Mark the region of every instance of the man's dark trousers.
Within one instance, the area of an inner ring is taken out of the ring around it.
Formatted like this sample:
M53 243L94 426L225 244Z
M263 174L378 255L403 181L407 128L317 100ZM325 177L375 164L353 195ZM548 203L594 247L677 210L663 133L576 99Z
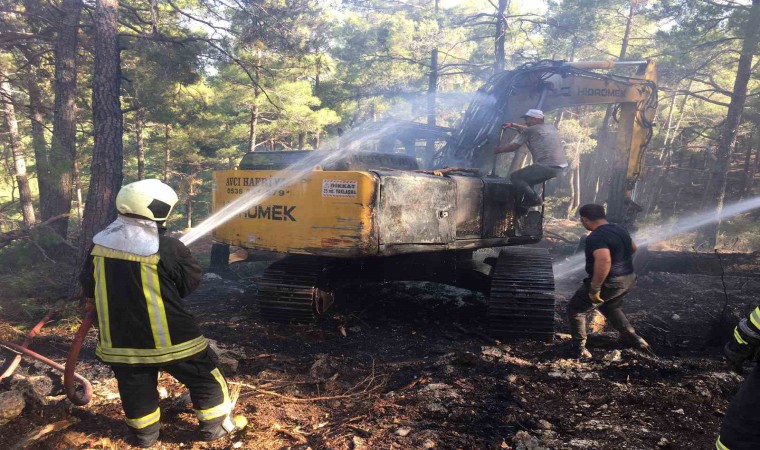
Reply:
M570 332L575 344L585 346L587 337L586 324L586 315L597 308L609 321L616 330L621 333L621 337L636 336L635 330L628 320L622 310L622 301L627 292L635 286L636 280L636 274L630 274L621 276L608 278L603 284L600 295L605 301L598 305L591 302L589 295L590 279L584 280L583 284L575 293L569 302L567 308L570 324Z
M539 203L540 197L532 187L556 177L563 173L564 169L559 167L551 167L538 165L534 164L513 172L510 176L510 181L518 188L520 192L524 194L526 200L531 203Z

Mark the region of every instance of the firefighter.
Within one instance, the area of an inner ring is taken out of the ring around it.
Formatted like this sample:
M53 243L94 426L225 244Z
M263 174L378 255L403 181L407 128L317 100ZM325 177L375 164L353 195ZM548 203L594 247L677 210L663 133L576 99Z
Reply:
M516 129L519 133L510 143L503 147L494 148L494 154L514 152L523 145L527 146L532 156L533 164L512 173L510 179L523 195L521 205L525 207L542 205L543 201L542 197L534 190L534 186L561 175L568 166L562 143L558 131L553 125L544 123L544 113L537 109L530 109L522 117L526 124L506 123L504 127Z
M621 340L634 347L653 355L651 348L645 340L637 334L621 309L624 296L635 286L636 278L633 265L633 254L637 249L628 232L618 225L609 223L603 206L596 204L587 204L578 209L582 225L591 232L585 242L586 270L589 275L568 303L567 310L573 344L573 357L590 358L591 354L586 348L586 314L598 308L620 334Z
M99 326L99 339L96 349L96 358L111 366L116 378L126 421L133 435L135 445L146 448L155 443L159 436L160 424L159 396L157 386L159 370L167 372L188 387L195 412L200 423L199 430L200 439L210 441L237 432L246 426L247 420L242 416L233 416L228 387L224 376L214 361L215 357L191 314L186 311L181 301L201 283L201 268L185 245L175 238L164 236L166 219L179 198L171 187L155 179L146 179L123 186L116 197L117 219L93 238L93 246L80 277L85 296L94 300Z
M760 364L756 366L741 386L737 394L731 402L723 419L719 436L716 442L716 450L747 450L760 448L760 400ZM760 356L760 307L756 307L747 318L742 319L734 329L733 338L724 346L724 354L729 364L737 373L742 374L743 365L746 360L758 360Z

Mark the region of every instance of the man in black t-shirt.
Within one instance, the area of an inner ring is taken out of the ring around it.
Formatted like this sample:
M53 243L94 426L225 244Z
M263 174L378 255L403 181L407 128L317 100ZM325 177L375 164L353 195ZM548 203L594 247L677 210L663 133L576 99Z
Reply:
M586 271L589 275L571 299L567 308L571 334L574 346L573 350L578 358L588 358L592 356L586 348L586 315L597 308L620 334L621 340L636 348L654 354L646 341L637 334L621 309L623 296L635 286L636 278L633 265L633 257L636 247L627 231L618 225L609 223L606 219L604 207L596 204L588 204L581 207L579 212L583 226L591 232L585 242Z

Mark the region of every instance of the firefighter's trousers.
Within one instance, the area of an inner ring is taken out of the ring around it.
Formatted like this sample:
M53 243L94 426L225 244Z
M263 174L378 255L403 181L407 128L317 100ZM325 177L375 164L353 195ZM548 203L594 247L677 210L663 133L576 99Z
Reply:
M720 430L720 434L715 447L720 450L755 450L760 448L760 363L754 369L742 384L737 394L731 402L725 415Z
M567 307L571 335L575 344L579 346L585 346L587 337L586 322L586 315L597 308L610 322L613 327L620 333L622 338L626 338L630 336L636 336L635 330L621 309L624 296L635 286L636 275L632 274L607 279L603 284L600 295L605 301L600 305L594 305L589 299L589 282L588 278L570 300Z
M159 394L157 388L159 370L169 373L188 388L196 415L199 419L201 435L211 433L218 428L230 412L231 406L228 387L225 378L212 358L212 351L207 349L187 360L158 367L144 366L112 366L118 385L127 424L139 437L158 437L160 426Z

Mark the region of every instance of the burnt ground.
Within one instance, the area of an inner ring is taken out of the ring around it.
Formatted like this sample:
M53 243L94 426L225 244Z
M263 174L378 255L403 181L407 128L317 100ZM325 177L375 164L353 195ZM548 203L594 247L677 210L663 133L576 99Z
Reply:
M760 301L760 266L745 267L740 276L724 276L663 272L646 272L625 304L630 320L658 351L658 359L618 347L608 332L597 337L591 362L563 359L567 336L560 334L554 343L499 343L486 336L483 295L431 283L389 283L358 286L350 292L351 303L313 325L282 325L260 322L245 292L246 280L226 281L207 275L200 289L188 299L189 308L196 314L208 338L215 339L234 389L240 389L236 412L247 415L252 425L237 437L209 444L192 442L195 419L183 396L184 388L165 374L161 378L163 436L155 448L338 449L458 449L655 449L711 449L722 416L742 377L726 371L717 345L710 345L720 337L718 322L726 301L741 315ZM15 383L35 385L43 405L30 401L20 417L0 428L0 442L5 449L38 427L73 417L79 421L30 448L47 449L95 448L100 449L128 448L118 394L109 369L93 359L95 332L91 331L77 370L92 380L96 391L91 403L79 409L62 399L60 377L38 363L23 362L15 382L0 384L0 391ZM58 322L46 327L32 347L62 362L73 332L71 323ZM566 332L563 309L576 284L565 280L558 285L557 329Z

